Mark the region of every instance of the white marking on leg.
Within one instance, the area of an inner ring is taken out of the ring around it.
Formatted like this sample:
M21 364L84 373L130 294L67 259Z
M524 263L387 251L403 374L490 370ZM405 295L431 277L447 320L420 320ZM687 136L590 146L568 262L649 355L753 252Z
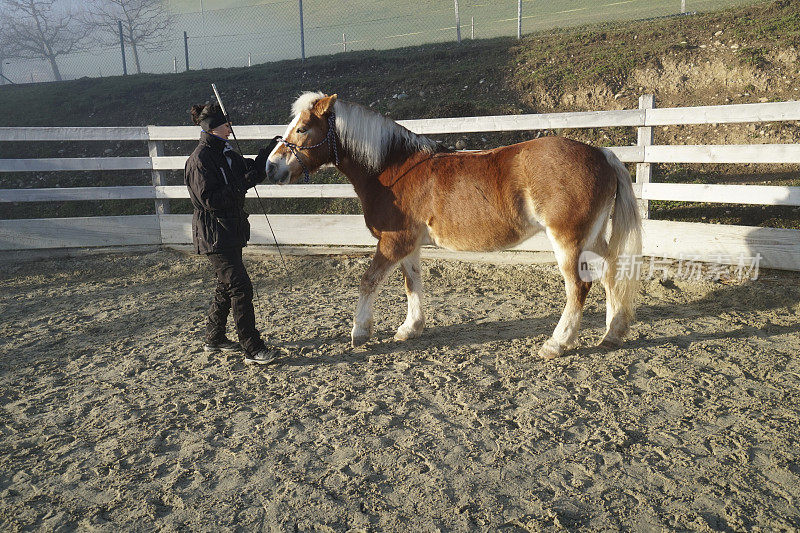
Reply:
M581 319L581 312L575 308L574 303L569 300L554 331L552 337L558 344L566 348L573 343L577 335Z
M416 337L420 335L424 327L424 315L422 307L423 291L419 255L419 250L417 250L401 262L402 267L405 279L408 307L406 320L398 329L394 339L401 341Z
M360 294L354 318L354 325L351 334L351 339L354 346L363 342L371 336L373 332L373 314L374 292L369 294Z
M608 346L616 346L621 344L622 332L624 334L625 326L620 327L624 320L620 320L621 313L620 312L622 305L619 299L616 287L618 280L616 279L617 269L616 261L609 261L607 270L601 280L605 290L606 302L606 329L600 344ZM606 246L606 251L603 256L607 255L607 244L603 241Z
M579 330L582 314L581 305L577 298L575 283L574 279L576 274L567 270L575 267L571 264L578 259L570 257L570 253L562 247L547 227L546 232L552 244L555 255L564 280L567 301L559 321L553 332L552 336L546 341L540 350L539 355L544 358L551 359L561 354L574 342Z
M600 215L593 225L591 233L584 245L584 249L592 251L606 259L606 268L600 279L605 291L606 301L606 332L603 340L608 344L618 344L619 340L611 331L612 322L617 315L620 306L614 288L616 281L616 261L608 262L608 254L607 227L611 209L613 205L613 198L607 207L602 210Z

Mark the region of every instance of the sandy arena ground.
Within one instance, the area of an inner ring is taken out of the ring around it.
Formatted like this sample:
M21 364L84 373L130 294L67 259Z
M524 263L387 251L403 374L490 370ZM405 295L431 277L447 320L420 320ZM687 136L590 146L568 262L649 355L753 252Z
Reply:
M800 274L769 272L746 284L647 281L631 339L620 349L608 352L593 347L602 333L604 306L601 289L592 289L578 347L555 361L541 361L534 353L554 327L564 302L562 281L553 265L498 265L423 260L428 328L422 338L397 344L391 336L406 314L400 273L395 273L377 301L377 337L366 346L352 351L347 344L359 277L366 265L365 257L289 257L295 288L284 287L280 263L273 255L247 258L260 295L259 322L273 341L294 345L280 367L245 367L240 355L204 355L200 350L205 311L214 285L206 259L171 251L0 264L0 530L172 530L311 531L766 530L800 530Z

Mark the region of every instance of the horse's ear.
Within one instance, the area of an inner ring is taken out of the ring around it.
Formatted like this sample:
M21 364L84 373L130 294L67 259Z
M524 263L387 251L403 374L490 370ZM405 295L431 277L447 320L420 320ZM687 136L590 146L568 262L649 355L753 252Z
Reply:
M320 116L327 114L332 111L335 103L336 103L338 97L337 93L320 99L314 105L316 114Z

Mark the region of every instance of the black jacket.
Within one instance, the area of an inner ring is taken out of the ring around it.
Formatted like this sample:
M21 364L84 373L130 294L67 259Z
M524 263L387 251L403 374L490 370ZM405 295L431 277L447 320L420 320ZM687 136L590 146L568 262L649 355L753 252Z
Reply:
M244 158L233 150L223 151L226 147L225 141L219 138L203 132L199 143L187 161L185 167L185 180L194 209L192 224L193 244L197 253L203 254L216 253L245 246L250 236L250 227L244 207L245 192L261 180L252 160Z

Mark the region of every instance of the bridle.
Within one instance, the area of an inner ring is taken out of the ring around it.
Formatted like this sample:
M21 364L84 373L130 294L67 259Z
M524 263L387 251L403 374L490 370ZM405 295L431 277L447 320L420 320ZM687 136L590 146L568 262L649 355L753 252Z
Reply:
M321 146L329 142L329 151L333 154L336 166L339 162L335 123L335 113L331 112L328 118L328 130L325 138L320 142L316 144L308 146L301 146L288 141L281 136L276 138L277 141L282 143L291 151L302 167L304 175L304 183L310 182L310 173L306 165L301 158L298 152L302 150L310 150Z

